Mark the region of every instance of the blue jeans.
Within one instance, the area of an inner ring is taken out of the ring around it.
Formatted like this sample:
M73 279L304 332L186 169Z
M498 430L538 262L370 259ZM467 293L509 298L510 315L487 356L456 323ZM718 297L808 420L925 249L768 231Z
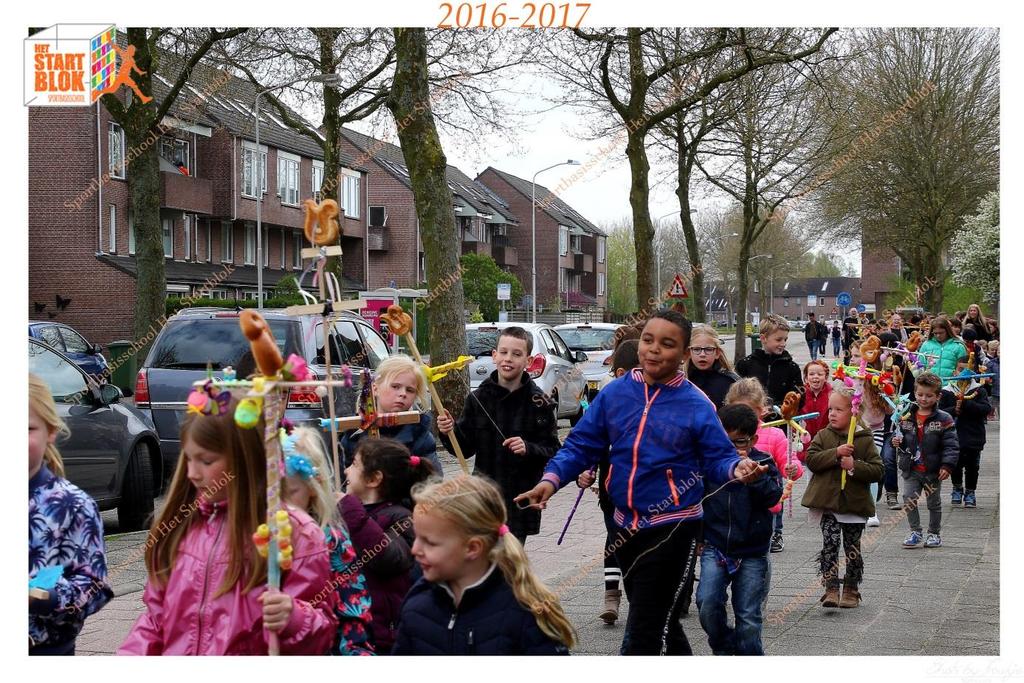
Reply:
M783 510L775 514L773 518L773 531L781 532L783 529L783 514L785 507L785 503L783 506Z
M819 345L817 339L814 340L807 343L810 352L811 360L815 360L817 358Z
M838 357L840 352L841 344L841 339L833 339L832 343L833 349L833 356Z
M701 571L696 598L701 625L707 634L709 643L715 655L763 655L762 636L763 602L768 592L771 574L768 556L742 559L739 570L731 576L718 563L713 549L705 548L701 556ZM726 607L728 598L725 590L732 584L732 603L735 620L735 629L728 626Z
M898 482L898 476L896 450L892 444L891 437L884 441L881 452L881 456L884 466L884 477L883 484L885 492L895 493L899 493Z

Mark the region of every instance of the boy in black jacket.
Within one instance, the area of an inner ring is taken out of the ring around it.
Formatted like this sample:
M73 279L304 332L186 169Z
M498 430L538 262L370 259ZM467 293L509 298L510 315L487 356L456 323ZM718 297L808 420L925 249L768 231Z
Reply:
M751 459L769 468L761 479L746 486L732 482L718 493L707 497L703 503L704 521L703 531L704 547L701 556L701 573L696 597L700 620L715 655L764 655L761 639L763 618L762 609L769 588L771 571L768 555L774 516L769 510L780 501L784 489L781 476L771 456L755 449L758 417L750 407L742 404L723 406L718 414L727 433L741 457ZM727 597L726 590L731 584L735 629L728 626L726 613Z
M769 313L760 324L760 337L762 348L757 349L737 363L735 370L740 377L755 377L761 382L774 405L781 406L787 393L793 390L803 395L803 386L802 371L785 349L790 329L787 321L779 315Z
M987 389L976 380L951 382L943 388L938 407L954 416L959 446L959 457L951 475L953 486L951 499L952 505L976 508L976 493L981 454L986 442L986 429L987 417L991 410ZM957 366L957 374L969 367L966 361L960 361ZM966 482L963 480L966 469Z
M484 474L500 486L508 514L508 526L513 535L525 546L527 536L539 534L541 514L539 509L520 509L512 500L519 492L530 489L542 477L546 463L560 449L554 403L533 381L525 369L532 359L533 338L531 333L517 325L501 329L496 348L491 354L497 369L469 395L457 424L448 412L437 418L438 429L447 449L453 450L447 435L455 430L466 458L476 455L474 474Z

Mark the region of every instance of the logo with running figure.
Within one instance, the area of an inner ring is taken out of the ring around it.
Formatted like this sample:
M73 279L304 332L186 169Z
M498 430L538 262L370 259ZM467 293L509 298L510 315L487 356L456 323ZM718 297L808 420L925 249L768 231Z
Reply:
M118 47L116 26L109 24L57 24L25 38L25 63L24 98L26 106L90 106L103 94L114 93L122 86L128 86L144 103L153 99L141 92L132 75L145 74L135 63L135 49L133 45L123 49Z

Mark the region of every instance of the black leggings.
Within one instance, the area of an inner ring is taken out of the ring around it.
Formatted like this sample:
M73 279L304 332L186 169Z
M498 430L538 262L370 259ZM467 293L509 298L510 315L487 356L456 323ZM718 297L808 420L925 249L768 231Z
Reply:
M625 535L629 539L616 551L623 570L623 580L629 604L629 609L621 651L622 655L692 655L692 650L680 623L683 587L690 554L695 552L700 530L700 520L674 523L638 530L630 537L631 530L621 529L617 535Z
M821 521L821 528L823 539L823 547L818 557L819 567L822 583L827 588L838 587L839 556L840 544L845 551L846 567L844 582L847 586L857 587L863 580L864 563L860 543L865 524L847 523L838 522L830 512L824 512Z
M980 466L981 450L975 449L961 448L957 465L952 472L951 479L955 488L964 488L970 491L976 490ZM964 481L964 474L966 471L966 481Z

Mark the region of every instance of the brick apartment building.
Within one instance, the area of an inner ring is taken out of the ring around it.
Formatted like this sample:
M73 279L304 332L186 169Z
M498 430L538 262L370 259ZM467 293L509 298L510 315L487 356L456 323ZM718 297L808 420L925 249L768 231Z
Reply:
M607 307L607 287L606 236L604 232L543 186L536 184L536 200L537 294L538 310L579 310L604 311ZM508 245L518 251L518 264L511 267L522 283L527 294L524 307L531 305L528 298L531 288L531 182L489 166L476 179L495 194L507 200L509 209L518 220L519 228L508 232Z
M886 298L891 294L894 281L901 273L901 259L887 247L871 246L862 239L861 248L861 278L862 282L861 301L854 300L854 303L874 304L876 311L881 311L888 307L885 304ZM914 306L914 302L909 302L903 305Z
M356 163L369 169L368 198L368 289L391 286L417 288L426 280L426 266L410 178L401 148L347 128L343 128L341 145L343 153L356 159ZM510 246L511 235L522 230L522 226L503 199L449 164L446 169L446 177L453 196L453 211L459 232L461 253L477 253L491 256L502 269L509 270L517 266L519 257L515 248Z
M229 262L236 267L211 295L228 299L256 298L256 205L257 179L263 196L262 209L265 296L281 278L300 271L299 249L303 246L301 201L318 193L323 176L323 155L317 143L285 126L265 102L260 110L260 150L256 151L252 110L256 91L249 83L199 64L163 123L174 129L158 141L161 160L159 188L168 295L190 296ZM126 160L125 135L99 102L93 107L29 108L29 319L54 319L74 326L95 344L132 336L136 269L133 217L126 178L133 170ZM339 192L342 202L343 289L351 292L367 288L367 173L343 155ZM153 97L160 102L178 75L172 55L165 55L153 80ZM56 296L71 300L62 311L55 306ZM109 182L94 182L109 172Z

